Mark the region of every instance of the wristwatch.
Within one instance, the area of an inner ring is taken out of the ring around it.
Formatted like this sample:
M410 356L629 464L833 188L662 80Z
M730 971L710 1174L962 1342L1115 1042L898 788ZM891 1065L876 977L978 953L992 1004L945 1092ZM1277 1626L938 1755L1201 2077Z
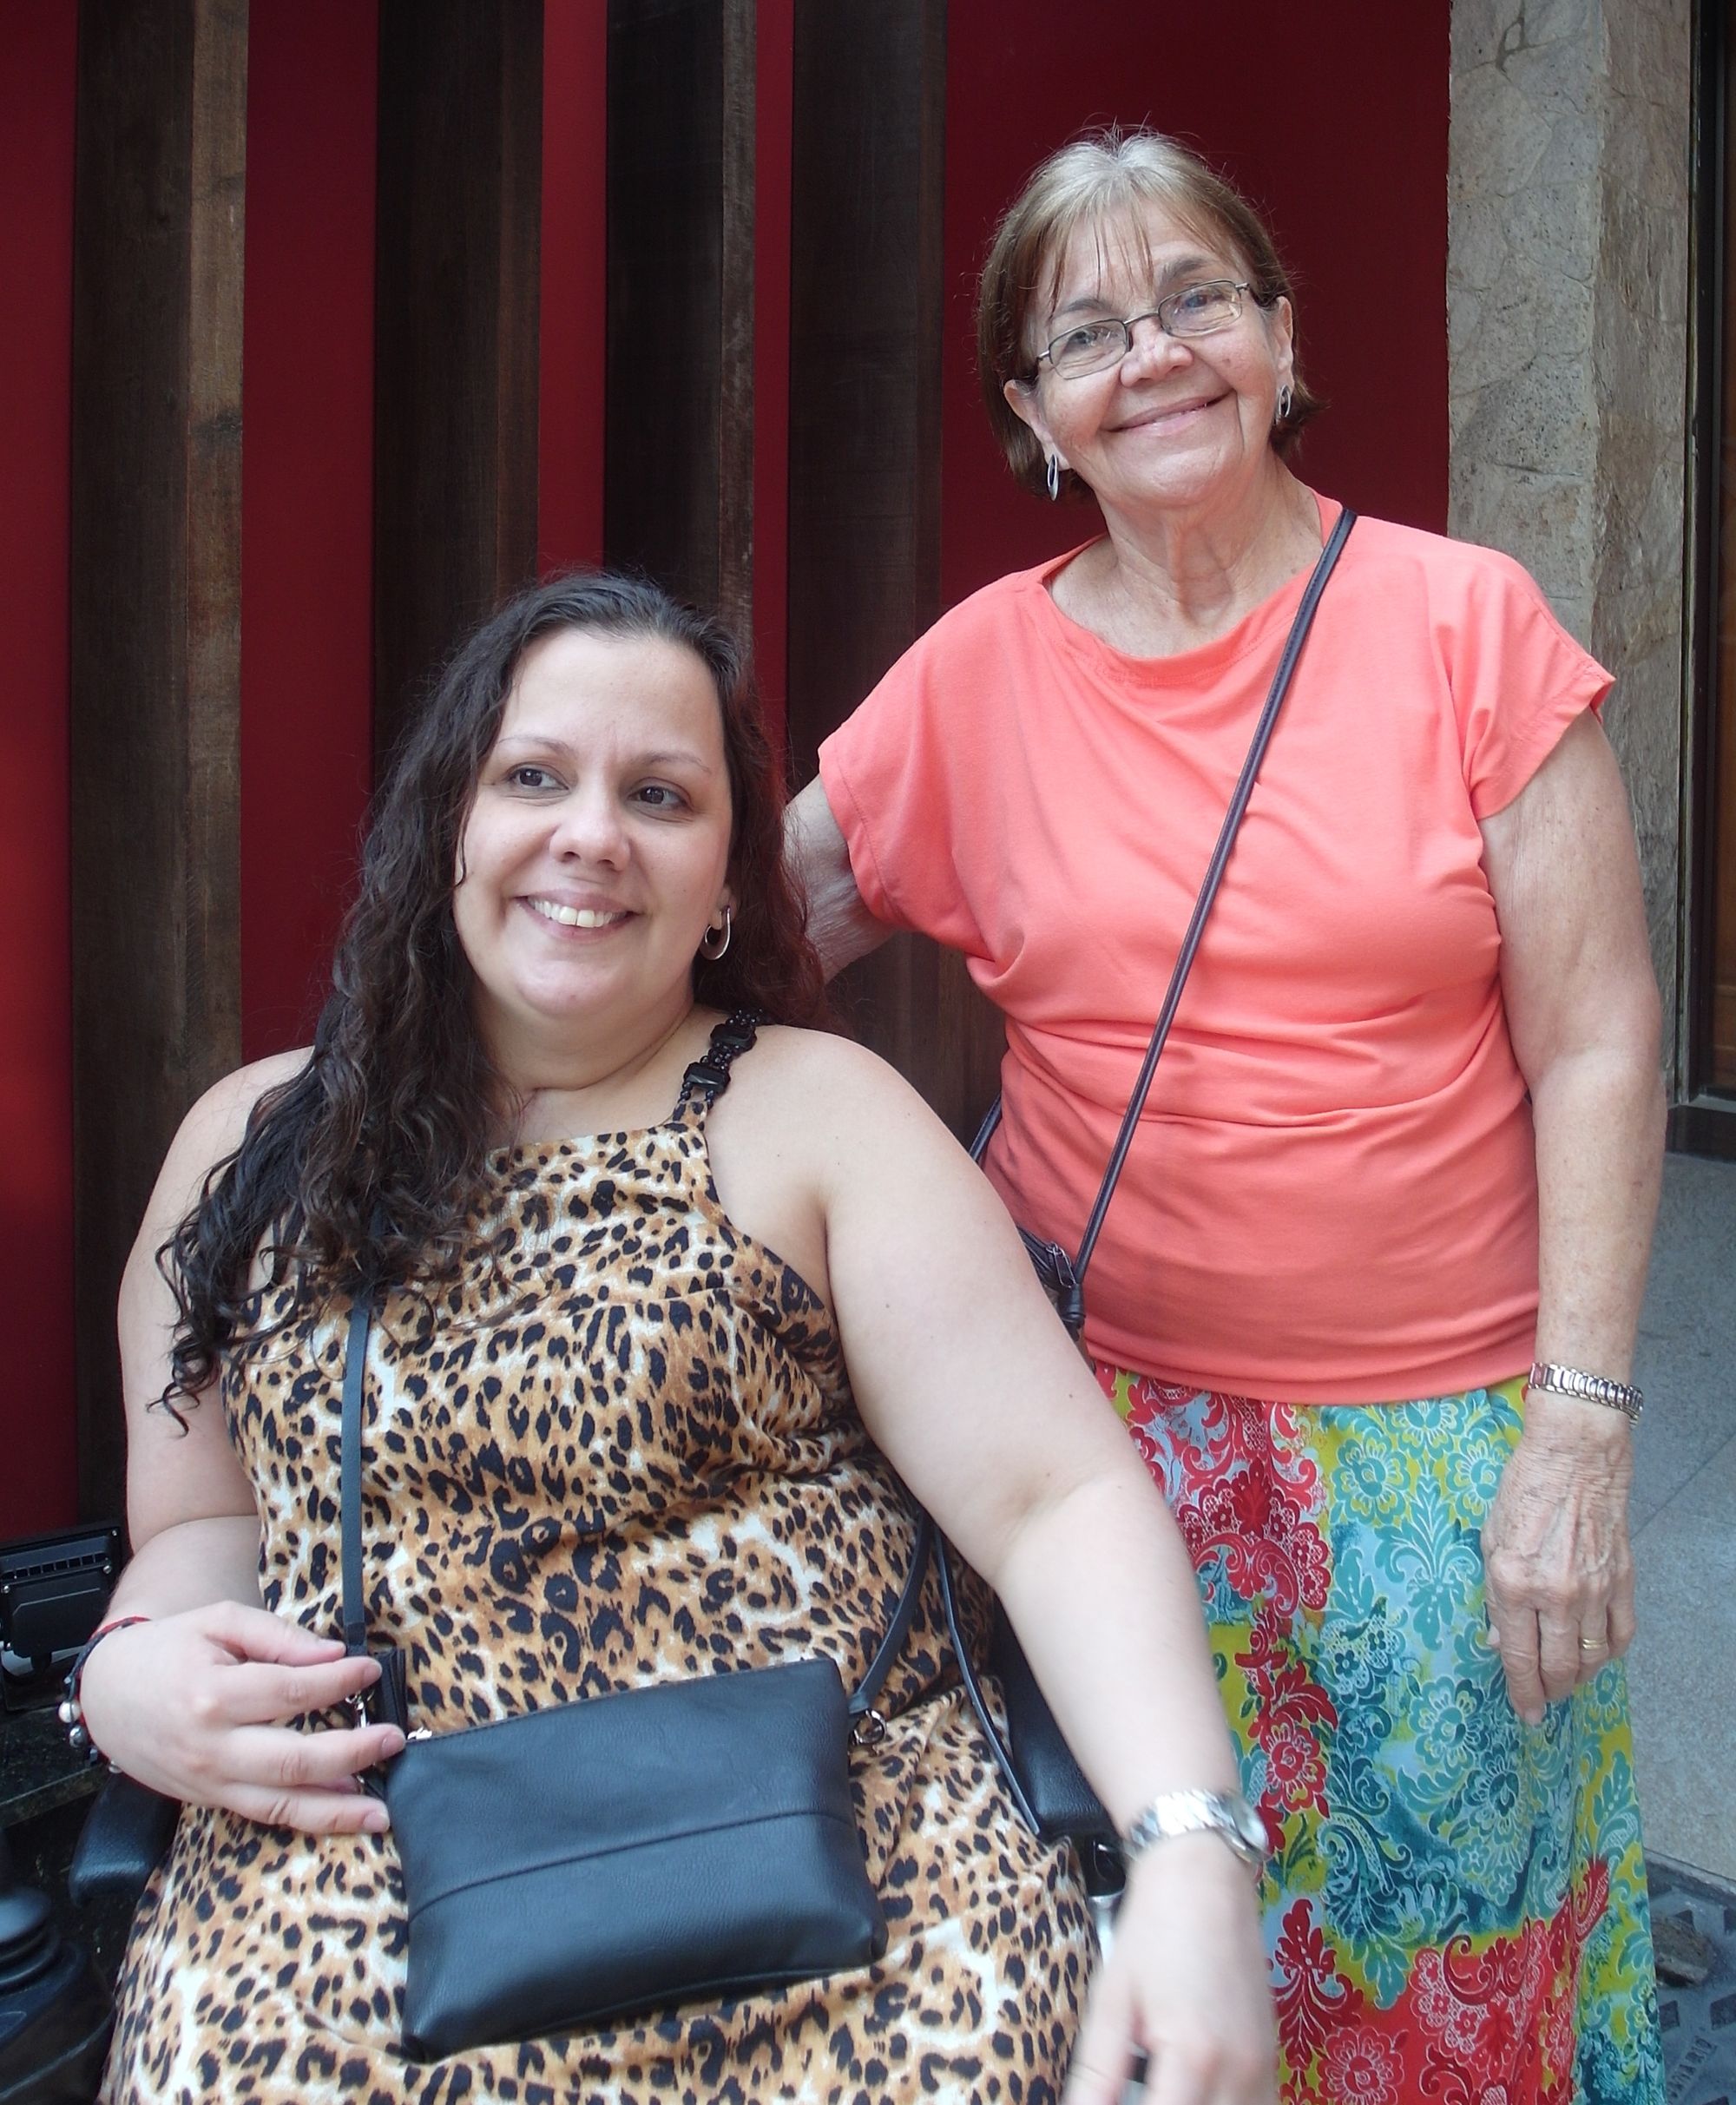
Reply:
M1240 1795L1198 1790L1178 1790L1161 1794L1136 1817L1121 1838L1123 1857L1129 1870L1139 1857L1160 1840L1200 1832L1219 1834L1245 1865L1257 1873L1263 1871L1273 1846L1262 1815Z
M1639 1387L1561 1365L1538 1361L1532 1365L1527 1382L1528 1388L1590 1401L1621 1411L1633 1424L1638 1424L1643 1411L1643 1395Z

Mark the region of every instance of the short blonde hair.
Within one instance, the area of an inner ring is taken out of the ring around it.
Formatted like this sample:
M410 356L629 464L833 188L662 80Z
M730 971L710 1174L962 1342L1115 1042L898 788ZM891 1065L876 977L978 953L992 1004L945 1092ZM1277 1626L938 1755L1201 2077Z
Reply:
M1109 128L1085 134L1039 164L998 224L980 280L977 307L977 367L990 420L1016 480L1036 494L1043 492L1046 464L1040 442L1004 398L1006 381L1033 385L1036 372L1029 332L1034 310L1054 298L1068 241L1081 225L1102 226L1112 215L1143 203L1156 203L1212 245L1226 244L1245 271L1256 304L1269 308L1281 297L1293 301L1290 277L1263 222L1248 201L1194 154L1155 130ZM1273 429L1272 444L1281 456L1293 450L1304 427L1324 406L1293 370L1290 407ZM1065 483L1075 495L1086 488L1069 470Z

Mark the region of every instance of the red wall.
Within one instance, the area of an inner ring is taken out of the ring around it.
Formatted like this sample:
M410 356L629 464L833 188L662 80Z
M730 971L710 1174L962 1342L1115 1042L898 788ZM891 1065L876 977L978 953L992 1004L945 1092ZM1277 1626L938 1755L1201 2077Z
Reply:
M5 1377L0 1383L0 1539L67 1525L76 1517L76 1408L73 1361L69 839L68 592L72 232L76 9L34 0L0 0L0 285L9 288L0 344L0 628L5 639L6 681L0 717L0 1336L5 1339Z
M1440 530L1446 522L1448 451L1445 293L1450 0L1371 9L1357 0L1326 0L1300 11L1288 0L1247 0L1220 9L1129 5L1127 0L973 0L949 10L945 235L949 298L944 369L943 596L948 605L995 576L1075 543L1094 530L1095 513L1016 494L981 409L974 362L973 283L997 217L1036 162L1088 124L1150 122L1177 135L1224 169L1266 214L1296 280L1299 350L1311 384L1332 406L1311 430L1297 465L1304 478L1364 511Z
M244 365L241 712L241 937L244 1056L249 1059L306 1042L326 982L332 943L351 887L372 773L373 317L378 12L375 0L252 0L249 25Z
M538 485L540 573L601 562L603 539L603 380L605 353L606 248L605 239L607 13L600 0L545 0L541 247Z
M1150 120L1200 146L1267 207L1298 280L1299 341L1311 381L1334 405L1310 435L1301 469L1317 484L1369 511L1439 528L1446 513L1445 232L1448 0L1377 11L1329 0L1302 16L1268 0L1213 14L1128 7L1124 0L954 0L948 29L942 582L945 601L1085 535L1091 515L1015 494L986 431L972 366L971 282L995 218L1034 161L1089 122ZM352 872L371 772L372 372L377 0L251 0L245 341L241 891L244 1049L249 1057L306 1038ZM0 1326L10 1352L0 1412L0 1537L66 1523L74 1516L67 782L67 547L76 9L0 0L0 283L12 287L0 350L0 624L10 654L0 782ZM546 0L539 539L542 568L598 559L602 541L605 10L599 0ZM785 674L792 0L762 0L759 10L755 643L762 687L781 719Z

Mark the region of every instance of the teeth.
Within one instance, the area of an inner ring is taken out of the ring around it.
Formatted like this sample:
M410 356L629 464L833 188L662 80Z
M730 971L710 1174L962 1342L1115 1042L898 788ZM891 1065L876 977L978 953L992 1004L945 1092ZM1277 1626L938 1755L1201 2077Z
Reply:
M608 911L570 907L549 901L538 899L530 902L534 911L542 917L562 925L593 930L615 924L627 918L625 911Z

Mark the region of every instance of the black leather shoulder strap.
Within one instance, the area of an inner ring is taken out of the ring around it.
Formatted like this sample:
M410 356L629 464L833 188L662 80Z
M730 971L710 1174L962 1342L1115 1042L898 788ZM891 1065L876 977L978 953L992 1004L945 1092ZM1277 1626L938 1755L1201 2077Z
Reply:
M347 1653L353 1657L368 1651L361 1519L361 1462L367 1350L373 1311L373 1292L358 1287L348 1319L343 1382L340 1447L341 1575L343 1633Z

